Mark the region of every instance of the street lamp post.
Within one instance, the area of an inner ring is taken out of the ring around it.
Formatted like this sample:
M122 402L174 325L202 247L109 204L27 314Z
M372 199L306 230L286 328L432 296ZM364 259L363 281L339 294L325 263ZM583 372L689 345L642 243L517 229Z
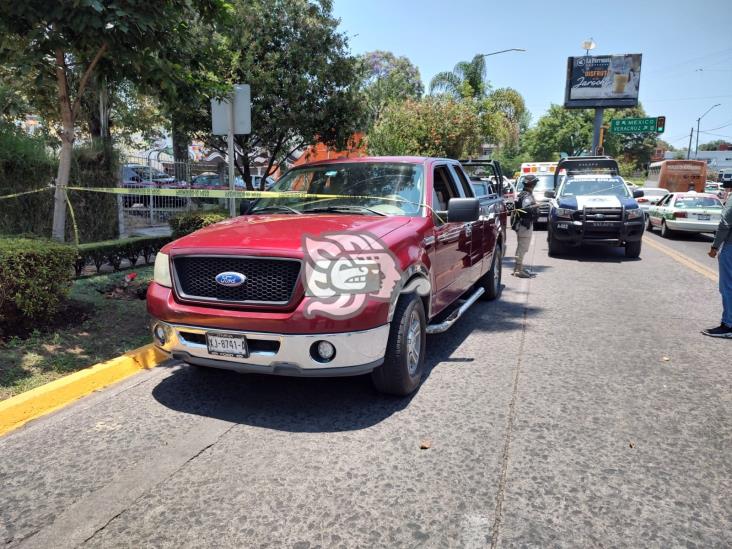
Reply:
M697 132L696 136L695 155L695 159L699 158L698 157L698 148L700 124L700 120L713 109L716 107L720 106L722 104L716 104L711 107L703 114L697 119Z
M507 49L489 53L485 54L478 54L483 57L495 55L502 53L513 51L525 52L526 50L525 49L517 48L509 48L511 49Z

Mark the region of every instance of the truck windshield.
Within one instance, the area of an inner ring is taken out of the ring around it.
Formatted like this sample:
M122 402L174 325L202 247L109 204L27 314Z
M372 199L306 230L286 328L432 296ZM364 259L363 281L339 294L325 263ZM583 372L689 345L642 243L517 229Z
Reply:
M591 177L580 177L574 178L570 177L563 184L560 191L559 196L607 195L616 196L622 198L627 198L631 196L629 191L622 178L618 177L593 178Z
M422 165L402 163L360 162L319 165L293 169L280 178L271 190L284 193L292 192L308 194L295 196L267 197L257 200L248 213L256 213L264 210L282 213L296 213L321 212L325 209L353 213L359 210L380 215L399 215L414 216L419 215L423 201L424 178Z

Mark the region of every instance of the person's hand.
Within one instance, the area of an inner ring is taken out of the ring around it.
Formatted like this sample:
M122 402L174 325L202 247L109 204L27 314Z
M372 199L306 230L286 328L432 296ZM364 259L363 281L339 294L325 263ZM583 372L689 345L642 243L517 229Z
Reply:
M717 256L718 251L717 249L712 247L708 253L709 257L714 258Z

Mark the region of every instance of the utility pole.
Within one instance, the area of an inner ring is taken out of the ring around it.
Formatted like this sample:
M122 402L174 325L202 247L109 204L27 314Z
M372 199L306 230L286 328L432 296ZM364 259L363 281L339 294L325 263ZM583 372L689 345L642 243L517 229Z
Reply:
M692 125L690 132L689 145L688 144L687 155L687 159L690 159L690 152L692 141L693 136L693 132L694 130Z
M698 145L700 129L700 120L713 109L716 107L722 105L720 104L716 104L711 107L703 114L697 119L697 133L695 151L695 160L698 156Z

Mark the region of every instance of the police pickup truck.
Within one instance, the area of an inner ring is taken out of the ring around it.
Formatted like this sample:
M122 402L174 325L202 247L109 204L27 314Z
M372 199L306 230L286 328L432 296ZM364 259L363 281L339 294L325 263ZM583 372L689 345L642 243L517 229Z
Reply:
M643 190L631 191L619 174L618 162L609 157L570 157L560 161L555 172L555 190L546 191L545 196L550 199L548 231L549 255L560 255L570 246L579 246L583 244L623 246L627 258L636 258L640 256L644 226L644 215L635 199L643 196ZM560 171L566 174L562 181L558 181Z

